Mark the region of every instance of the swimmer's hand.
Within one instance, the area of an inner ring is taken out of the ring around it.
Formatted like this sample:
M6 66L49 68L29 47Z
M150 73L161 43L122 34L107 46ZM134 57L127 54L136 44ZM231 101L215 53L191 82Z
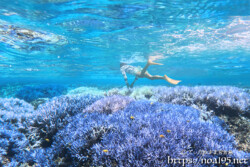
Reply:
M175 80L170 78L166 75L164 75L164 79L168 82L172 84L176 85L180 82L182 81L180 80Z

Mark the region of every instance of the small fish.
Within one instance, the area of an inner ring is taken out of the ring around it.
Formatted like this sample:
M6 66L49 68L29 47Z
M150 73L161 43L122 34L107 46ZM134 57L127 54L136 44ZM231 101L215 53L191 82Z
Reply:
M130 119L134 120L132 119L136 118L134 116L130 116Z
M153 105L153 102L151 102L150 105Z
M107 153L109 151L106 149L104 149L103 152Z
M47 138L46 137L45 141L49 142L51 141Z
M172 130L167 130L168 133L172 132L170 131Z
M160 135L160 138L164 138L165 136L164 135Z

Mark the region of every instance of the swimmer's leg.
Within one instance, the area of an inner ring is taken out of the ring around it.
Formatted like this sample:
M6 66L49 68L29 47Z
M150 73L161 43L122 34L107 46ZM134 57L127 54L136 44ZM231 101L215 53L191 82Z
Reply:
M170 78L166 75L163 76L155 75L154 76L150 75L147 71L144 75L145 77L151 80L157 80L161 79L165 80L170 83L175 85L179 83L180 82L182 81L178 80L175 80Z
M129 88L129 85L126 74L124 77L124 78L127 88Z
M156 63L154 62L150 59L149 58L147 64L152 65L164 65L160 63Z
M149 78L147 79L154 80L165 79L164 76L154 75L154 76L150 74L147 72L145 72L144 77Z
M180 82L182 81L180 80L175 80L170 78L166 75L164 75L164 79L168 82L175 85L179 83Z
M147 68L151 65L164 65L162 64L153 62L151 59L148 59L147 63L143 69L140 74L141 75L143 76L147 70Z

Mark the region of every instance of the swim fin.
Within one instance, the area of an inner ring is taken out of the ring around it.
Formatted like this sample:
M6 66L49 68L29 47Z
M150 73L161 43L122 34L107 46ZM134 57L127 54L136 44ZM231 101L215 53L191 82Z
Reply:
M182 81L178 80L175 80L170 78L166 75L164 75L164 79L168 82L172 84L176 85L180 82Z

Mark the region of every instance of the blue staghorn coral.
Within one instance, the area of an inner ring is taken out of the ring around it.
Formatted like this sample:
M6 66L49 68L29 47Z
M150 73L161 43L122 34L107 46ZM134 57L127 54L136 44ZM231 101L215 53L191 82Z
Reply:
M228 155L233 158L242 158L250 155L244 152L236 150L236 144L234 138L222 128L226 126L224 121L217 117L212 117L211 121L203 121L200 116L201 106L205 106L206 110L213 109L216 111L223 110L219 106L228 107L237 112L246 114L249 108L248 99L249 95L241 89L218 89L214 87L206 88L209 90L203 90L202 87L193 88L181 87L170 88L164 87L157 87L145 92L154 91L151 96L143 96L147 99L156 99L162 103L144 100L140 101L135 101L132 97L116 95L107 97L91 96L92 95L81 96L62 96L56 97L39 106L35 111L32 106L23 100L15 99L0 99L0 124L1 128L0 149L0 157L1 165L8 166L20 166L24 165L31 166L89 166L91 165L98 166L172 166L166 162L168 156L176 158L218 158L220 155L201 155L198 150L218 150L233 151L233 155ZM182 105L187 105L192 106L197 105L199 110ZM232 98L230 105L224 100ZM171 97L171 93L176 95ZM219 97L219 102L215 101Z
M23 151L18 154L12 159L11 164L8 165L11 166L29 166L42 167L46 167L55 166L55 163L53 163L51 155L52 155L55 153L52 149L48 148L45 149L41 148L35 148L37 149L27 150ZM58 163L59 165L59 162Z
M218 115L222 114L231 115L244 115L250 118L250 95L243 89L235 87L227 86L201 86L189 87L185 86L169 87L161 86L157 87L146 86L142 87L137 87L129 90L124 88L120 89L112 89L107 92L107 95L127 95L135 99L148 99L152 101L156 101L166 103L178 104L182 105L191 106L201 111L202 116L204 119L208 119L212 117L214 112Z
M26 102L22 100L15 98L0 98L0 109L1 111L5 111L17 113L31 113L33 110L33 106Z
M25 132L32 121L32 117L33 118L35 114L33 106L22 100L20 100L16 98L0 98L0 122L4 123L8 123L13 125L16 129L22 132Z
M56 97L43 104L39 105L38 109L36 110L37 114L33 124L31 124L32 128L32 134L37 136L33 138L35 139L35 141L42 139L41 143L42 147L48 147L52 143L52 139L58 130L62 129L68 123L68 119L73 116L83 111L83 109L95 102L97 100L101 98L97 96L85 95L87 96L62 96Z
M81 113L86 106L90 105L97 100L101 98L96 96L87 95L85 96L62 96L56 97L41 105L39 107L37 110L33 110L34 107L22 100L16 99L0 99L1 119L0 118L1 132L0 130L1 138L0 150L1 154L1 160L6 161L10 161L7 166L18 166L22 164L34 165L35 163L39 166L50 166L54 163L49 160L48 154L53 156L54 152L49 146L53 141L53 137L57 131L63 128L68 123L68 119L76 114ZM25 139L27 149L24 148L20 143L19 139ZM24 124L26 128L22 129L20 128L22 124ZM11 151L11 156L9 156L8 150ZM14 139L18 141L14 143L12 142ZM45 149L41 148L45 147Z
M95 102L91 105L87 107L84 111L85 112L92 112L105 113L110 114L115 112L119 110L121 110L127 106L127 105L133 101L135 101L131 98L126 96L114 95L112 96L106 97L99 100Z
M67 154L72 166L86 165L105 166L160 166L168 164L167 159L168 156L178 158L197 158L201 157L199 151L204 150L208 151L213 150L224 150L226 151L233 150L232 157L241 158L247 155L235 149L235 145L234 138L230 135L217 124L200 120L198 111L192 108L183 106L157 103L153 103L148 101L137 101L129 104L123 111L119 111L108 115L104 112L82 113L73 117L71 122L64 129L57 133L52 147L59 152L53 155L55 160L63 152ZM218 155L204 155L203 158L218 158Z
M157 97L158 101L163 102L164 102L188 105L199 103L202 104L206 104L208 107L213 108L219 107L222 108L229 108L232 110L236 110L240 112L238 113L242 113L249 112L250 107L249 104L250 95L247 93L242 89L234 87L226 86L207 86L191 87L187 87L183 86L181 87L170 88L164 87L159 87L155 89L154 88L154 93Z
M0 122L0 162L0 166L4 166L10 159L14 161L14 157L18 154L25 151L25 150L28 146L28 142L29 143L24 134L21 133L15 130L16 129L9 124L3 123Z

